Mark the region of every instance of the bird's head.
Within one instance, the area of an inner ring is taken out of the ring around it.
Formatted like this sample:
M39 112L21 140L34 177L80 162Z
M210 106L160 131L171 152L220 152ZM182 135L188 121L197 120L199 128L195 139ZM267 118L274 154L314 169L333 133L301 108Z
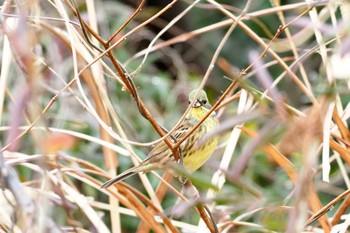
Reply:
M197 89L195 89L190 92L189 97L188 99L190 104L193 102L193 108L205 107L207 109L211 109L212 106L210 104L208 100L206 92L202 90L199 90L197 97L195 96L197 92ZM194 103L193 101L194 99Z

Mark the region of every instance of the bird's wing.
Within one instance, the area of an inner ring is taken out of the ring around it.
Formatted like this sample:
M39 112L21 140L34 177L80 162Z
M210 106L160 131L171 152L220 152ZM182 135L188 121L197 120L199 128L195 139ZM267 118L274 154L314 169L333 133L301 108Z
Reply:
M162 141L154 147L147 157L146 160L152 160L152 163L154 159L160 160L163 159L172 155L172 152L164 141ZM172 135L171 140L175 139L176 141L180 139L185 136L188 131L199 121L195 119L185 118L185 119L181 125L172 133ZM158 154L162 154L161 158L159 158Z
M179 127L176 129L172 135L175 140L178 140L185 136L190 129L198 122L198 120L189 118L187 117Z

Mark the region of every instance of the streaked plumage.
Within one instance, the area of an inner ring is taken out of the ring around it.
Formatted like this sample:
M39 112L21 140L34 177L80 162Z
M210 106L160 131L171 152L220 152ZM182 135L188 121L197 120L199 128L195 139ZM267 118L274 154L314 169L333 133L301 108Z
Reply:
M180 150L182 154L184 168L189 172L195 171L203 165L213 153L217 146L218 140L218 136L213 137L204 142L201 139L209 132L215 129L219 125L214 111L180 146ZM154 147L145 160L138 165L126 171L111 179L102 185L101 188L106 188L128 177L140 172L147 172L152 170L163 169L171 164L176 162L172 152L164 142L164 140ZM196 99L194 102L192 107L181 125L174 131L172 135L176 140L180 139L207 114L211 107L206 94L203 90L200 90ZM197 90L193 90L189 95L189 102L191 103L195 96Z

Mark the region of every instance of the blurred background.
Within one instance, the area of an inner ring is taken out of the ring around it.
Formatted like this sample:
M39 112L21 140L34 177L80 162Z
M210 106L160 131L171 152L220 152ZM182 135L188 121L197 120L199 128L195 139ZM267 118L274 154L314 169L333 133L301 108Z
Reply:
M349 1L343 1L163 1L60 1L1 1L0 35L1 77L0 84L0 142L1 192L0 232L212 232L324 232L346 232L349 224L348 205L350 148L349 117L349 82L350 72ZM98 187L105 181L145 158L160 136L152 124L157 123L170 131L188 108L188 92L200 86L206 91L212 106L222 97L215 110L221 124L216 133L220 135L220 145L206 164L189 178L200 194L200 199L193 198L193 192L185 192L178 179L172 179L161 171L157 172L170 183L167 187L162 186L159 178L153 174L135 176L109 190L102 190ZM208 222L202 214L201 204L206 204L212 216ZM147 109L150 114L148 119L142 116L140 109Z

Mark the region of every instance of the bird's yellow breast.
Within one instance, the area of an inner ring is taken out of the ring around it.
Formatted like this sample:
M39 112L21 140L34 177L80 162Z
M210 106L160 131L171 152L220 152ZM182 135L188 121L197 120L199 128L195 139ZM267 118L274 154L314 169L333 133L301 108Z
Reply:
M183 162L184 166L188 171L192 172L198 169L206 162L216 149L218 142L219 137L215 136L206 141L203 140L204 136L208 133L215 129L219 124L215 116L215 113L212 113L190 136L187 140L188 140L188 144L192 144L191 148L186 149L182 150L187 152L183 156ZM193 108L189 113L189 117L196 120L197 123L200 120L206 115L209 110L204 107L197 108Z

